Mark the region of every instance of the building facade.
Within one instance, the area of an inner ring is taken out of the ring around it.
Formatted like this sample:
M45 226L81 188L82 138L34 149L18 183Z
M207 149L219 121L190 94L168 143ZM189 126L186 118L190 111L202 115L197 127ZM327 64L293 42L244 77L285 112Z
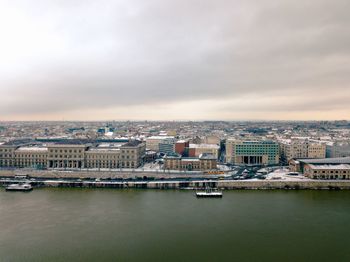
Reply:
M96 168L107 168L111 169L118 168L137 168L143 164L145 155L145 142L134 140L126 143L122 143L118 145L111 145L87 144L82 143L78 144L53 143L46 145L30 144L32 145L20 145L6 144L0 145L0 167L23 168L42 168L65 169Z
M146 138L146 149L154 151L159 152L159 144L160 144L165 141L169 141L172 140L175 145L175 138L172 136L151 136Z
M191 157L183 157L178 155L176 156L166 156L164 159L164 168L167 170L193 171L201 171L216 170L217 168L217 160L215 156L203 154L197 158Z
M175 153L175 140L171 138L169 139L165 139L159 143L159 153L167 154L171 154Z
M176 142L175 147L175 153L179 154L183 156L188 156L189 141L187 140L180 140Z
M283 140L279 141L280 147L280 151L281 159L285 161L288 161L294 158L325 158L326 156L326 144L315 141L311 141L307 139L286 139L288 140Z
M333 179L337 180L341 179L343 180L350 179L350 165L348 164L326 164L322 165L306 164L304 168L304 175L310 178L315 179L327 179L333 180Z
M347 157L350 156L350 142L348 141L338 141L336 142L328 143L326 146L326 157L329 158Z
M28 167L37 168L39 169L46 168L47 165L48 149L47 147L21 147L15 150L15 167L22 168Z
M236 165L277 165L279 162L279 146L277 142L267 140L251 141L242 140L234 139L227 139L226 144L226 162Z
M301 173L310 178L315 179L350 179L350 157L342 157L340 158L332 158L310 159L293 159L289 161L289 169L293 172L297 172Z
M217 158L218 160L220 146L216 144L189 144L189 157L198 157L202 154L210 154Z

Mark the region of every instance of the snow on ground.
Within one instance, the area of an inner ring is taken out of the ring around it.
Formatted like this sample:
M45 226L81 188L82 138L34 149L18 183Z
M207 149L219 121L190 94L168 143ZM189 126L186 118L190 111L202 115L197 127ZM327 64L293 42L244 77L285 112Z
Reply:
M289 175L290 171L288 169L282 168L284 169L278 169L271 173L270 173L266 176L266 180L280 180L293 181L308 180L312 180L308 178L301 174L297 175Z
M218 170L223 171L230 171L231 169L229 166L223 165L218 164L217 166Z

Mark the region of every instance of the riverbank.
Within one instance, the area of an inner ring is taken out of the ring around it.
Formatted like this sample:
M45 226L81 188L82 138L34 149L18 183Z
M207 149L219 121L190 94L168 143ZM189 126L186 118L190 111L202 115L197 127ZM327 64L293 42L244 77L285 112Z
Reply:
M146 172L141 172L85 171L87 170L77 171L45 170L14 170L0 170L0 185L5 186L11 183L19 183L25 181L22 179L17 179L16 176L21 175L25 175L31 180L25 180L31 183L33 187L66 187L89 188L117 188L121 189L126 188L163 189L202 189L207 187L216 188L227 190L246 189L250 190L259 189L283 189L287 190L292 189L335 190L350 190L350 180L314 180L303 177L293 177L293 179L273 179L259 180L255 179L247 180L234 180L230 177L212 175L184 173Z
M182 180L177 181L173 180L164 181L160 180L149 181L141 180L123 180L91 181L56 179L40 180L32 179L26 181L32 184L33 187L58 187L62 188L66 187L75 188L108 188L127 189L131 188L140 189L203 189L208 187L213 188L217 188L223 190L240 190L244 189L249 190L269 190L273 189L288 190L304 190L308 189L315 190L350 190L350 181L337 181L333 180L323 181L316 180L306 181L268 181L264 180L258 181L217 180L194 180L190 181ZM3 187L13 183L19 183L25 181L20 179L1 179L0 183Z

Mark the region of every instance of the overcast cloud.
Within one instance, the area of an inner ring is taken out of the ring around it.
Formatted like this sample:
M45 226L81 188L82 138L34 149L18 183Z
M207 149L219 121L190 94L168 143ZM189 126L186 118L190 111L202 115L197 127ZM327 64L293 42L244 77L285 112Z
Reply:
M280 1L270 0L146 0L104 0L96 1L78 0L56 1L38 0L32 1L0 0L0 120L79 120L136 119L183 120L224 119L228 120L249 119L350 119L350 0L307 0L303 1L287 0Z

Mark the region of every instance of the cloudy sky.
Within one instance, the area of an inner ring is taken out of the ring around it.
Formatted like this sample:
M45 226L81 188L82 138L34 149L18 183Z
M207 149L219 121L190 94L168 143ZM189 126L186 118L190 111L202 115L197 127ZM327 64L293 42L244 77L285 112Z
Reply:
M194 120L217 119L229 120L288 119L350 119L350 0L279 0L101 0L97 1L81 0L0 0L0 120L136 120L140 119L157 120Z

